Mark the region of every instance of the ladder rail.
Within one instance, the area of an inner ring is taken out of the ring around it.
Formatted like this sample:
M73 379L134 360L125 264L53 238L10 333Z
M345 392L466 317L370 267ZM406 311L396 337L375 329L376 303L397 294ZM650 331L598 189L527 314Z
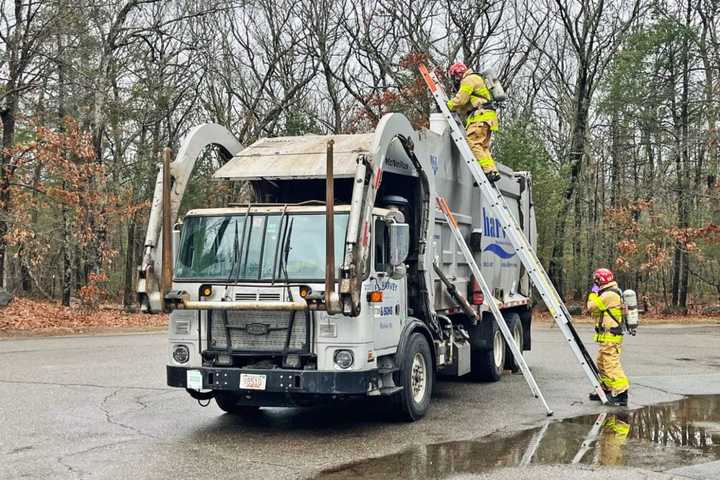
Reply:
M504 233L513 245L518 256L554 320L565 337L571 350L603 404L607 403L607 397L601 385L597 368L572 324L570 315L560 296L524 234L517 224L500 191L489 182L476 161L473 153L465 137L465 129L459 126L447 106L447 96L434 74L424 65L420 65L419 69L430 91L451 129L451 137L490 208L500 220Z
M444 216L453 235L475 278L478 282L485 297L487 303L505 340L521 370L526 381L533 395L540 400L544 407L548 416L553 415L553 412L548 405L523 356L500 310L489 286L482 275L478 266L461 233L457 222L449 208L446 200L442 197L438 196L436 200L440 209Z
M594 422L593 426L581 444L578 451L571 462L571 464L578 464L590 449L599 436L603 425L607 416L607 412L600 413Z

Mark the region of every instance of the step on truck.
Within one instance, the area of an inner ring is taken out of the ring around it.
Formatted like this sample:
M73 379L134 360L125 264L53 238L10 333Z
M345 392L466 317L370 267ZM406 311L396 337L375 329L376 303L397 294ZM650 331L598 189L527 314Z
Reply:
M138 282L138 297L145 313L170 312L167 373L167 383L202 401L214 398L222 411L247 414L263 406L302 406L351 397L386 397L401 417L414 421L427 413L436 376L468 376L481 381L499 381L504 370L518 369L482 294L439 209L435 198L444 197L521 350L531 349L531 287L528 275L462 162L443 115L432 114L429 128L416 131L402 114L385 114L374 132L366 134L264 138L244 149L224 127L210 123L189 132L172 164L167 158L158 175ZM197 157L209 146L215 146L226 163L213 174L216 179L244 183L252 190L253 202L193 209L178 219L179 206ZM537 245L530 173L513 171L500 163L501 180L496 185L532 246Z

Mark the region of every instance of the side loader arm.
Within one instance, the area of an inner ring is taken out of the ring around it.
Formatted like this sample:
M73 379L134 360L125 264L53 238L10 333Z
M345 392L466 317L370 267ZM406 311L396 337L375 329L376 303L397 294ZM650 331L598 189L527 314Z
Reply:
M242 146L226 128L216 124L209 123L195 127L183 140L176 159L169 165L172 179L170 208L172 223L176 221L180 204L198 157L207 146L214 145L218 147L222 156L229 159L240 151ZM157 177L145 241L142 263L140 267L137 289L138 297L143 312L150 313L158 313L162 311L162 301L159 281L162 264L161 246L162 216L163 207L162 194L162 181L163 175L162 164Z

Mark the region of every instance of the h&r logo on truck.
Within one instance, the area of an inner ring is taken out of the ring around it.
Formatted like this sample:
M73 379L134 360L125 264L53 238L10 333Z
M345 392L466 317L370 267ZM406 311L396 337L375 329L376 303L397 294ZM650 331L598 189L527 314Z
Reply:
M488 215L485 208L483 208L483 232L484 236L498 239L498 241L488 244L483 250L483 252L490 251L502 259L509 259L515 256L516 254L502 227L501 223L498 219Z

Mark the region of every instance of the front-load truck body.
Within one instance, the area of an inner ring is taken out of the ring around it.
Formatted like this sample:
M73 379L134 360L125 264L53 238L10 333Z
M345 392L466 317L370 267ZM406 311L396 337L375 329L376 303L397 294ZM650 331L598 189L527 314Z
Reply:
M170 169L172 184L170 208L163 212L161 171L158 180L139 283L139 295L145 312L170 311L167 381L170 386L185 388L196 399L214 398L226 412L248 412L262 406L307 405L346 397L385 396L405 418L413 420L424 416L437 375L462 376L494 381L515 365L483 297L439 210L435 209L437 195L446 198L473 254L501 307L515 339L525 351L530 348L530 286L526 272L459 157L442 118L431 118L431 129L415 131L403 115L388 114L371 134L264 138L243 150L220 126L202 126L190 135ZM253 189L253 203L193 209L177 222L172 237L174 263L172 285L160 286L161 256L161 215L171 215L173 222L197 154L208 144L218 145L229 161L215 173L215 178L246 183ZM497 185L533 246L537 242L530 175L499 166L502 177Z

